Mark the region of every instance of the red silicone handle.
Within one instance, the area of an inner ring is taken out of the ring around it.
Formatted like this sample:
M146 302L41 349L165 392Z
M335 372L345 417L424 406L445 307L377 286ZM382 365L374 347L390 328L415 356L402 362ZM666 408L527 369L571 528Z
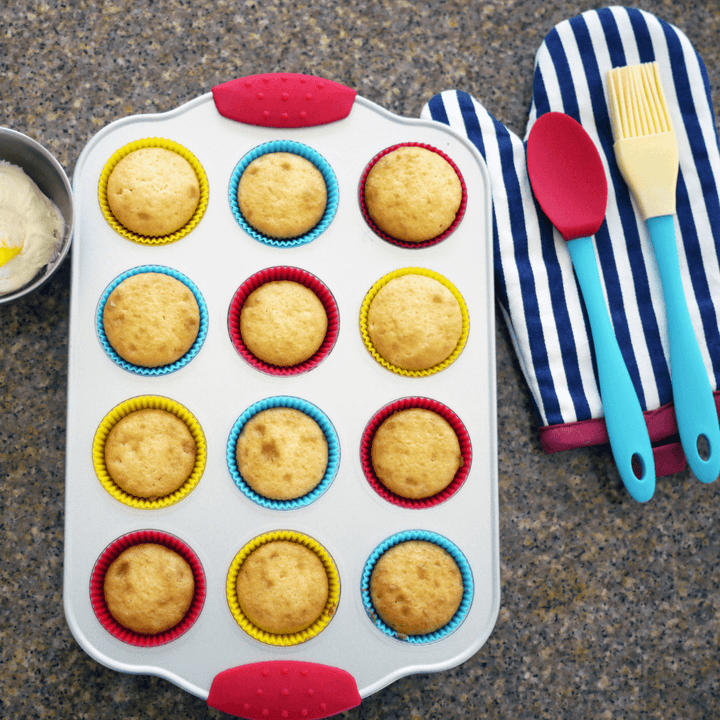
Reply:
M242 123L269 127L288 128L322 125L340 120L349 114L357 92L336 82L309 75L293 73L268 73L239 78L214 87L212 91L217 110L223 116Z
M240 666L223 671L214 678L207 701L210 707L232 715L250 720L313 720L328 717L359 706L361 700L355 680L348 672L334 667L298 661L269 661Z

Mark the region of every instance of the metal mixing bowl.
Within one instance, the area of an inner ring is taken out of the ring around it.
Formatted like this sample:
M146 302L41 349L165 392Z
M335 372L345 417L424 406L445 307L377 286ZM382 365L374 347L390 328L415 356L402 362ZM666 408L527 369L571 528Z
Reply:
M61 212L65 222L64 234L57 257L37 274L30 283L12 292L0 296L0 304L9 302L29 294L44 284L53 274L62 263L70 247L74 222L74 214L72 190L66 173L52 154L36 141L20 132L7 128L0 128L0 159L21 167L47 197L54 202Z

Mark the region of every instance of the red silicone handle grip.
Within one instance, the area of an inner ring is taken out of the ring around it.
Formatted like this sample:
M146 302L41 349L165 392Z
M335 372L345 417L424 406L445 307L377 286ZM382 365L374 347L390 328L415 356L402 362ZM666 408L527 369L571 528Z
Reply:
M298 661L269 661L239 666L220 672L213 680L207 701L210 707L232 715L250 720L314 720L331 716L359 706L361 699L354 678L347 672L335 667Z
M309 75L293 73L268 73L239 78L214 87L212 91L217 110L224 117L247 124L270 127L289 128L322 125L340 120L349 114L357 92L339 83Z

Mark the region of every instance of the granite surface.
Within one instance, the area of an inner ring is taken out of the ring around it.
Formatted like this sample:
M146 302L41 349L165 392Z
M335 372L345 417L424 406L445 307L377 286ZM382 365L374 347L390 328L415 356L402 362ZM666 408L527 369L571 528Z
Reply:
M720 483L703 486L687 472L660 480L653 501L641 507L626 496L606 447L544 455L538 440L536 418L502 319L497 320L499 490L502 603L496 626L486 644L465 663L448 671L401 678L342 716L349 719L532 718L676 718L704 720L720 716L720 602L718 574ZM599 4L560 0L414 1L307 0L215 0L206 4L179 0L20 0L5 8L0 26L0 124L24 132L50 148L70 175L82 149L98 129L129 114L167 111L233 77L272 71L302 72L337 80L399 115L417 117L425 101L443 89L458 88L471 92L513 131L523 134L530 97L534 54L546 33L558 22ZM110 671L89 657L72 638L63 615L64 468L70 273L69 262L37 293L0 309L0 715L5 718L171 719L227 717L165 680ZM672 0L635 3L678 26L686 33L707 64L715 108L720 98L720 3Z

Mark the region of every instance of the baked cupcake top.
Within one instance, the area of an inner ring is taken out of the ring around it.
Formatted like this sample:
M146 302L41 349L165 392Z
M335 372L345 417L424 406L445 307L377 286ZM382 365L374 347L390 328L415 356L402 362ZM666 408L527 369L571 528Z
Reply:
M416 243L428 241L444 233L454 222L462 201L462 185L456 171L439 153L422 147L402 146L383 155L371 168L366 178L364 189L365 202L369 215L379 228L392 237L405 242Z
M328 445L326 437L317 422L300 410L286 407L276 407L259 412L246 423L239 436L236 446L236 459L239 472L251 488L260 495L275 500L291 500L305 495L318 485L324 476L328 462Z
M178 489L189 477L194 470L196 459L196 443L186 423L172 413L161 409L145 408L131 413L119 420L110 430L105 445L105 462L108 473L117 486L129 494L140 498L154 498L166 496Z
M424 635L440 629L450 621L460 606L464 590L461 572L456 562L448 552L431 541L411 540L397 544L384 552L375 565L370 578L370 593L374 608L385 623L399 633L406 635Z
M192 346L198 334L200 323L200 310L194 294L184 283L164 273L150 272L141 272L128 277L118 284L107 299L103 312L103 327L108 341L118 355L128 362L139 366L152 368L170 364L182 357Z
M406 274L391 279L378 291L369 306L367 316L367 327L370 340L379 354L393 365L406 370L425 370L442 362L454 351L462 334L463 324L460 304L451 291L436 279L424 275Z
M329 586L327 574L322 562L315 552L297 542L282 540L273 540L258 547L246 558L239 571L236 584L238 601L243 612L250 622L262 630L274 634L292 634L306 629L320 617L328 600Z
M314 292L300 283L289 280L269 281L256 289L247 297L240 314L240 330L243 341L251 353L264 362L281 367L296 365L313 356L321 346L325 338L328 325L327 315L323 304Z
M193 216L200 200L200 185L197 175L188 160L172 150L158 147L145 147L130 152L115 165L107 180L107 201L112 213L119 223L132 232L149 237L169 235L183 227Z
M175 551L156 543L141 543L127 548L109 566L104 579L104 595L108 610L115 620L124 627L137 633L154 634L163 632L175 626L183 619L191 605L195 591L194 575L188 562Z
M451 425L436 412L420 408L410 408L393 413L380 426L373 437L371 452L373 468L378 478L390 491L402 497L413 499L427 498L439 493L452 482L463 460L459 440Z
M251 162L243 172L238 185L238 202L240 211L248 224L268 237L282 239L293 238L309 232L322 219L327 203L327 190L322 173L312 162L296 154L287 152L270 152L262 155Z

